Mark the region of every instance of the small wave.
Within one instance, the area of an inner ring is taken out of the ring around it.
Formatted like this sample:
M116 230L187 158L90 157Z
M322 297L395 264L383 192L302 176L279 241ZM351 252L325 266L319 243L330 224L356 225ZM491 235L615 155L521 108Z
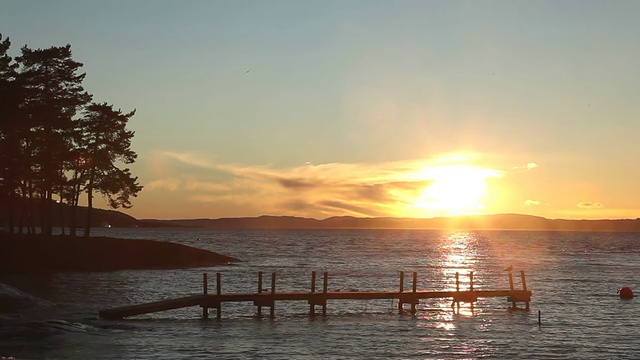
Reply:
M53 330L57 330L65 332L86 332L91 328L88 326L80 323L63 320L53 319L55 320L48 320L38 324L40 326Z
M36 297L21 291L3 283L0 283L0 312L15 312L36 307L46 307L53 306L53 303Z

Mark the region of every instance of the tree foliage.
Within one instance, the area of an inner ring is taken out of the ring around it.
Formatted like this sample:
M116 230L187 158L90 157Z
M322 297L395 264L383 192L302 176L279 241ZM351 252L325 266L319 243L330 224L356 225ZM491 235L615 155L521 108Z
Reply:
M21 213L28 215L31 208L23 204L37 202L42 233L50 235L52 231L52 210L55 194L62 201L77 208L81 193L86 193L89 212L93 205L93 197L96 192L102 194L112 207L131 207L130 197L135 197L142 188L128 168L120 169L119 165L133 163L138 155L130 148L134 132L126 129L127 122L135 114L135 110L125 114L106 103L93 103L91 95L81 86L86 74L80 72L82 64L72 59L71 45L38 49L32 49L25 45L21 49L21 55L13 59L9 56L10 40L0 37L0 155L0 197L10 205L9 214ZM70 220L71 233L75 234L76 219L75 210ZM90 235L90 215L86 226L85 235ZM15 207L21 201L24 211L16 211ZM8 227L13 231L14 225L12 219Z

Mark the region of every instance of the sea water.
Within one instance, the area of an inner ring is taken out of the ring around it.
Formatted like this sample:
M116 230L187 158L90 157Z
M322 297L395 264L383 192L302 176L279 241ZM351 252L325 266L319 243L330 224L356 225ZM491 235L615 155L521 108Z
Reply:
M637 300L620 300L616 291L623 286L640 291L640 233L582 233L560 232L382 230L270 230L242 231L199 229L108 229L95 230L95 236L153 239L176 242L225 254L243 260L236 265L194 269L121 271L96 273L62 273L34 276L3 276L0 281L53 304L22 312L0 314L0 356L30 359L433 359L517 358L521 359L610 358L640 358L640 309ZM202 310L196 307L151 314L120 321L98 320L98 310L202 293L202 272L209 273L209 292L215 291L215 272L222 273L222 292L257 292L257 272L264 272L264 288L270 288L270 273L277 273L276 291L309 291L312 271L318 272L318 289L322 286L321 273L329 272L328 291L398 291L400 271L407 272L404 289L411 289L411 272L417 272L418 290L455 290L455 273L459 273L463 291L468 287L468 272L474 272L474 289L505 289L509 287L506 267L512 264L515 286L520 287L520 270L526 271L527 286L533 293L530 311L512 310L505 298L479 299L473 310L464 304L458 313L451 310L451 299L421 300L416 314L399 314L395 300L356 301L329 300L326 317L308 315L309 306L304 302L276 302L275 318L257 317L255 305L248 303L223 303L222 319L216 320L214 308L210 320L202 320Z

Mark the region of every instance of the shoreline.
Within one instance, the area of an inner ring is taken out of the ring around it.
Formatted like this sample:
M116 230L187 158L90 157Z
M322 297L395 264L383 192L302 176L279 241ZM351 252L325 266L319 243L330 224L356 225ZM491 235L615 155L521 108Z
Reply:
M48 237L38 235L18 235L0 234L0 273L76 272L167 269L207 267L232 264L241 260L235 258L210 251L175 243L154 240L113 238L109 237L74 237L59 235Z

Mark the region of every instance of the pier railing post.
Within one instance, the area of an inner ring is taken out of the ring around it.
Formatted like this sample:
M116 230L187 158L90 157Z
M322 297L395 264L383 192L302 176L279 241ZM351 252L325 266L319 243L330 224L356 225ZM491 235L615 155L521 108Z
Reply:
M207 295L208 293L208 276L206 272L204 273L203 274L203 295ZM206 305L202 307L203 311L203 319L208 319L209 311L209 309ZM206 298L205 301L206 303Z
M470 298L469 298L471 301L470 306L472 313L474 309L474 305L476 298L474 292L473 294L474 288L474 284L473 280L474 278L474 274L472 270L469 274L470 282L469 288L470 294Z
M323 287L323 296L324 294L323 301L323 307L322 312L323 316L326 316L327 312L327 308L326 297L328 290L328 272L324 272Z
M316 289L316 271L312 271L311 282L311 294L314 294ZM309 314L312 316L316 315L315 314L315 305L312 300L309 306Z
M270 303L271 301L270 313L270 317L274 318L275 314L275 301L276 281L276 273L272 271L271 278L271 296Z
M415 294L417 291L417 272L413 272L412 277L413 284L412 288L412 292ZM411 313L415 315L416 311L416 304L417 298L414 298L411 304Z
M219 273L216 273L216 290L217 298L216 307L217 313L216 315L217 319L221 319L221 303L222 305L221 296L221 273L217 272Z
M404 304L402 300L402 294L404 290L404 273L402 270L400 273L400 279L399 292L400 294L398 302L398 310L401 314L403 310L403 304Z
M527 286L525 274L524 270L522 270L521 273L521 280L523 291L526 295L527 291ZM525 301L525 309L528 310L530 309L530 303L529 301Z
M259 296L262 292L262 283L263 273L264 272L260 271L258 273L258 289L257 291ZM262 307L263 306L259 305L257 307L257 313L259 317L262 315Z
M513 276L511 272L509 272L508 275L509 282L509 286L511 294L510 298L513 300L515 299L514 292L514 287ZM512 308L516 309L516 302L514 301L512 301Z
M459 295L460 290L459 273L457 272L455 273L456 289L456 293L452 302L452 304L451 306L453 310L457 304L458 311L460 307L460 302L455 300L459 299L460 295L460 293Z

